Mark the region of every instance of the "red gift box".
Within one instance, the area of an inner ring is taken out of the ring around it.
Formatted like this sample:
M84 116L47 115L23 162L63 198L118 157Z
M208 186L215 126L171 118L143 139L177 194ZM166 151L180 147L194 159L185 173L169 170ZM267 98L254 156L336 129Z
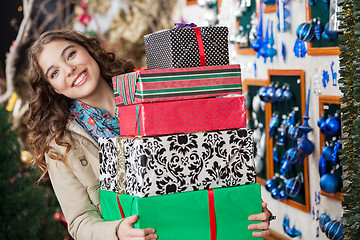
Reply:
M217 98L195 99L179 101L160 102L148 103L143 103L135 105L122 106L118 106L119 114L119 119L121 136L151 136L204 131L221 130L239 128L246 128L245 98L241 96L239 97L227 97Z

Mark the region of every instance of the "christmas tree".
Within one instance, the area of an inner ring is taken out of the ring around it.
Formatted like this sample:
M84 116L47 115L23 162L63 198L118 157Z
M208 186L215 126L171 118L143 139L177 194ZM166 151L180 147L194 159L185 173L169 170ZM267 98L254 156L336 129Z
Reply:
M24 165L20 160L20 150L19 139L16 133L12 130L9 118L9 114L2 105L0 108L0 191L2 195L0 205L0 239L69 239L68 234L65 227L60 222L65 222L60 211L59 205L48 181L36 183L40 175L39 171L29 166L28 164Z

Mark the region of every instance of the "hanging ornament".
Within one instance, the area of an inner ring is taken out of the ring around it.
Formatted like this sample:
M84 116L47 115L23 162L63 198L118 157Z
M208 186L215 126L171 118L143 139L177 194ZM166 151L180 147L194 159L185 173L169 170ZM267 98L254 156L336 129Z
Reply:
M305 57L306 53L307 53L307 49L306 48L305 43L297 38L295 42L293 50L295 54L296 57L301 58Z
M269 102L267 95L267 87L260 87L259 91L258 89L258 93L260 100L261 100L265 102Z
M283 59L284 64L286 61L286 48L284 42L282 42L281 48L281 52Z
M297 177L286 180L285 185L285 191L287 195L294 198L297 197L301 189L301 183L298 175Z
M332 157L333 153L333 147L331 146L324 146L322 149L322 154L323 158L327 161L330 161Z
M281 124L279 128L278 129L279 133L280 131L280 138L277 140L276 145L283 146L284 146L285 142L286 131L286 127L287 127L285 119L284 119Z
M315 32L315 30L311 22L308 22L300 24L296 31L297 37L299 40L307 42L310 42L314 36Z
M330 1L328 0L323 0L323 2L325 10L328 10Z
M308 5L310 6L314 6L316 2L316 0L308 0Z
M251 47L253 48L256 53L256 57L259 58L260 55L259 52L263 44L262 35L263 37L263 4L260 4L260 9L259 24L257 30L257 38L251 43Z
M303 161L302 157L298 152L295 147L291 147L293 148L288 149L285 154L286 158L286 160L290 162L291 164L295 164L299 163Z
M326 33L330 38L332 40L337 38L339 34L339 32L333 31L332 32L329 28L329 22L327 22L325 26L324 30Z
M269 127L269 136L270 138L274 135L277 128L279 127L280 121L277 113L274 113L271 119L270 118Z
M335 142L334 145L333 151L330 161L335 164L338 164L339 162L339 157L338 155L340 147L340 143L339 142Z
M318 119L317 124L320 129L321 133L324 134L325 134L325 123L326 117L325 119L324 114L322 117Z
M301 138L298 139L296 148L297 150L303 158L304 158L312 153L314 149L314 144L307 138L307 134L312 131L312 128L309 126L308 121L310 119L309 114L309 110L310 92L310 88L308 91L308 94L306 106L306 111L304 116L303 117L304 120L302 125L299 126L300 131L301 129L302 134Z
M344 239L343 231L343 227L341 222L336 220L332 220L332 221L326 223L324 227L325 229L325 234L329 239L336 240L340 240Z
M285 99L283 93L285 89L284 85L283 87L279 88L276 89L275 95L278 102L283 102Z
M323 156L324 155L320 155L320 157L318 165L318 169L320 177L321 177L326 174L330 172L330 166Z
M270 192L271 192L272 189L277 187L278 185L278 183L276 179L274 178L266 180L265 185L265 189Z
M286 85L286 87L283 93L284 100L287 101L291 100L292 98L292 92L290 90L290 86L288 85Z
M283 228L285 233L292 238L299 237L301 234L300 230L299 232L295 227L290 228L289 219L288 217L284 217L283 222Z
M282 161L282 165L280 169L280 173L285 177L287 172L290 171L291 167L291 163L287 160L286 159Z
M267 52L268 48L269 38L269 24L270 20L268 20L266 30L265 37L264 37L262 45L259 51L260 57L261 55L264 59L264 63L266 63L266 60L268 56Z
M277 54L277 50L273 48L274 42L273 25L273 21L271 21L271 32L269 40L269 44L270 46L267 50L267 56L270 58L270 62L273 62L273 57Z
M267 94L267 100L272 103L276 102L277 101L276 92L276 91L278 87L278 83L275 84L275 86L273 86L273 82L268 88L267 86L266 96Z
M320 218L319 219L319 225L322 232L325 232L325 224L331 221L330 217L326 214L321 214Z
M280 163L278 151L276 145L273 149L273 155L272 153L274 163L276 163L273 165L278 165L279 161Z
M286 194L285 190L281 190L279 193L281 201L282 200L287 200L288 199L288 195Z
M340 182L339 178L335 175L332 173L326 173L328 174L324 174L320 179L320 188L326 193L331 194L337 192Z
M279 188L276 187L270 190L272 191L270 192L273 199L278 200L280 199L280 192Z
M338 135L340 131L341 123L339 118L338 115L333 116L335 117L330 117L325 120L324 125L324 130L326 135L331 136Z
M320 18L318 16L317 21L317 23L314 30L315 30L315 33L314 33L317 40L320 40L321 39L321 35L324 29L322 25L321 24Z
M277 27L280 32L285 32L289 30L291 25L290 25L289 21L284 20L290 17L290 9L289 11L286 7L285 9L285 5L287 5L287 0L278 0L278 5L277 16L279 20Z

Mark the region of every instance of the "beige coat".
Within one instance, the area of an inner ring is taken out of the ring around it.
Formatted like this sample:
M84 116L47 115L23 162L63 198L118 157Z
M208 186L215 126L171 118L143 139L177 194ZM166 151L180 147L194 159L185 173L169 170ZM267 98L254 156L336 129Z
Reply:
M99 159L98 144L83 128L73 120L68 127L73 143L71 149L67 155L67 159L69 167L66 167L63 162L51 159L47 154L46 159L49 168L48 170L52 185L68 224L68 228L69 232L74 239L79 240L85 239L90 240L104 239L108 240L117 239L116 232L121 221L104 221L101 217L101 211L99 191ZM63 153L65 148L61 147L54 143L52 146L54 150Z

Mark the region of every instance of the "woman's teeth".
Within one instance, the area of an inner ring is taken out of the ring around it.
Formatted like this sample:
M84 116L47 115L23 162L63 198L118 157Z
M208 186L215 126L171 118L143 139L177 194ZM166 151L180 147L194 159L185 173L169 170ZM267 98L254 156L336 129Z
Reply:
M81 74L75 82L73 86L74 87L76 87L84 78L87 74L86 70L85 72Z

